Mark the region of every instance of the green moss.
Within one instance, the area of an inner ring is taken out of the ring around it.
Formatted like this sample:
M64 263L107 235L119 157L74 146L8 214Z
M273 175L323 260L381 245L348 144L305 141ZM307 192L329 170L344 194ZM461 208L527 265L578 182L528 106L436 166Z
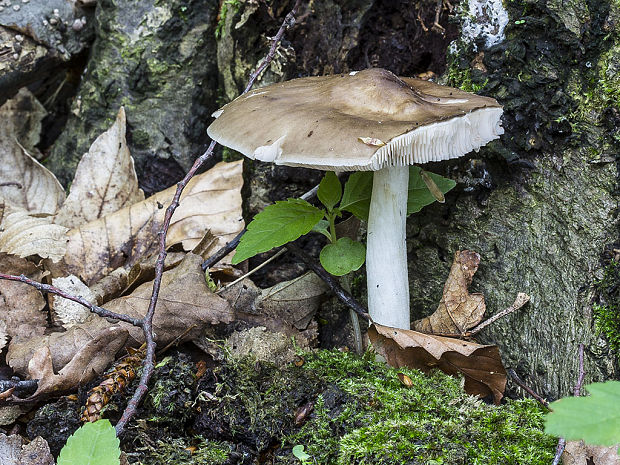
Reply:
M222 160L226 162L231 162L240 160L244 158L242 154L234 150L227 147L223 147L222 152Z
M605 268L603 278L596 284L596 288L599 302L593 305L593 310L597 331L603 334L608 341L610 345L616 352L620 352L620 292L619 288L620 278L620 264L612 260L610 264Z
M480 80L472 78L472 72L469 67L465 68L460 67L455 60L449 65L446 73L447 79L447 84L453 87L456 87L468 92L476 93L482 90L488 82L488 79Z
M215 35L216 39L220 39L224 26L226 18L228 14L234 14L238 12L241 6L241 2L238 0L225 0L221 5L219 15L219 19L215 31Z
M315 402L313 418L301 428L282 440L285 450L301 443L317 464L392 464L396 463L427 464L543 464L551 461L556 440L542 433L542 411L532 400L511 401L498 407L485 404L479 400L463 393L459 380L438 372L427 376L415 370L401 369L397 371L408 374L415 386L407 388L399 381L396 370L371 360L372 354L362 358L338 352L323 351L307 356L302 370L320 373L327 386ZM280 455L274 463L296 463L290 456Z
M151 465L219 465L226 462L231 452L231 446L227 443L215 441L207 441L201 438L197 438L193 440L188 440L179 438L168 441L157 441L156 445L144 448L146 452L139 463Z

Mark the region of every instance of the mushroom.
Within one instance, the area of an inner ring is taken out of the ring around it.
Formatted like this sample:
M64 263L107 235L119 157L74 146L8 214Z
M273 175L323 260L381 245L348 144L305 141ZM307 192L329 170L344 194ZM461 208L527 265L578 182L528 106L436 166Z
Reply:
M495 99L412 78L398 77L384 69L369 69L348 74L301 78L260 88L242 95L213 114L216 119L208 129L209 136L220 143L242 153L252 159L284 165L338 171L375 170L368 224L366 259L369 313L373 321L379 324L404 329L410 329L409 290L405 232L409 174L408 165L457 158L477 149L504 133L500 121L502 108Z

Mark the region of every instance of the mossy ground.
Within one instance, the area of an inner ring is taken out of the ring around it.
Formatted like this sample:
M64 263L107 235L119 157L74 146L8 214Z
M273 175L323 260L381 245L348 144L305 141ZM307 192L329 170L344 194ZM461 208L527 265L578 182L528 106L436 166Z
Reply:
M603 334L609 343L611 347L616 353L620 353L620 281L620 264L613 259L604 270L603 278L596 284L596 288L598 296L598 302L593 305L593 309L597 330Z

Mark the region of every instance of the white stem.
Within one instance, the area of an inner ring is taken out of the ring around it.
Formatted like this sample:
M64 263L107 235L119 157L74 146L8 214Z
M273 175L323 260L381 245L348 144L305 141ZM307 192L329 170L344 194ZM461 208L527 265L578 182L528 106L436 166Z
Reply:
M369 214L367 242L367 254L366 261L368 292L368 303L370 316L374 322L382 325L403 329L410 329L409 289L407 265L406 226L409 166L402 167L387 167L374 172L372 195Z

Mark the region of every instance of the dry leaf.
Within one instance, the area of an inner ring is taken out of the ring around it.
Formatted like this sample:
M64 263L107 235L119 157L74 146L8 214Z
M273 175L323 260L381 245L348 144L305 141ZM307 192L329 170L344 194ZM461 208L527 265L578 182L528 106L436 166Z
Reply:
M0 166L0 196L15 207L22 208L29 212L54 214L65 198L64 190L54 175L25 150L24 145L33 151L32 146L38 139L41 115L40 105L27 89L22 89L15 98L6 102L0 109L0 152L2 159Z
M65 260L71 273L80 276L89 286L120 266L130 267L157 249L157 234L162 225L165 209L169 204L175 191L174 186L143 201L69 231L69 239ZM220 163L207 172L192 179L184 191L179 208L175 212L167 237L168 247L181 243L185 250L190 250L200 242L208 229L218 238L218 247L222 246L244 228L241 212L242 161L231 163Z
M448 277L445 283L442 298L436 311L428 317L413 322L412 329L430 334L461 334L465 331L477 325L482 320L486 307L483 294L471 294L467 291L480 262L480 255L474 252L466 251L457 251Z
M207 325L232 322L233 313L228 303L223 299L209 291L201 267L201 257L189 253L185 260L177 267L163 274L160 294L153 324L153 329L158 346L163 347L183 334L182 342L199 337ZM80 368L84 362L75 361L84 347L106 336L112 328L122 329L130 334L124 345L138 348L144 340L142 330L137 327L121 322L114 324L100 317L93 317L83 324L76 325L62 333L54 333L9 345L7 362L17 373L26 374L27 368L37 349L48 347L53 368L57 372L72 363L74 367ZM152 290L152 281L139 286L131 295L110 301L105 306L108 310L136 317L143 317L148 307ZM63 387L69 388L69 380L76 381L78 377L74 369L59 373L64 378L54 378L56 383L62 383ZM35 364L40 372L48 363L40 353ZM189 327L195 328L186 334Z
M492 393L495 403L500 403L506 384L506 372L502 364L497 346L482 345L452 338L431 335L409 330L404 330L373 324L368 331L369 338L376 351L385 358L390 365L397 368L405 366L418 369L427 372L436 367L449 375L463 374L465 379L465 391L472 395L486 396Z
M583 441L568 441L562 456L562 463L565 465L620 465L620 460L617 453L618 445L611 446L607 447L603 446L586 445Z
M24 438L19 435L12 435L8 436L0 432L0 463L3 465L54 465L55 461L50 452L48 443L42 438L39 435L27 444Z
M12 338L28 338L32 336L42 335L47 325L47 316L43 309L46 301L38 290L24 283L5 280L0 280L0 319L5 325L6 334ZM17 275L23 274L32 279L40 281L44 274L32 263L20 257L0 253L0 269L3 273Z
M80 225L103 217L135 203L144 200L144 194L139 188L133 160L128 149L125 136L126 128L125 108L121 107L114 124L94 141L89 150L82 158L77 168L68 197L56 215L54 222L69 228L74 228Z
M60 261L66 252L67 240L67 228L59 225L52 224L50 217L37 217L29 215L26 211L9 209L7 205L4 212L1 225L2 231L0 235L0 252L15 255L22 257L39 256L43 258L49 258L54 262Z
M53 394L57 394L71 390L80 385L85 384L103 373L108 366L115 360L117 354L125 345L128 335L127 329L116 326L110 326L98 334L79 349L69 363L62 368L57 375L54 372L52 356L49 346L42 346L35 351L28 365L28 374L31 379L39 379L37 390L29 399L39 398Z
M320 305L325 299L329 292L329 288L325 282L312 272L308 272L300 277L284 282L263 290L254 303L255 308L260 308L262 313L272 318L284 320L301 331L306 328Z
M4 320L0 319L0 350L1 350L5 347L8 337L8 329L6 324Z
M64 328L68 328L76 324L83 323L92 315L89 309L78 303L55 295L50 295L49 299L51 308L58 319L62 320ZM73 275L64 277L52 278L52 285L74 296L82 297L90 303L96 303L96 296L79 278Z

